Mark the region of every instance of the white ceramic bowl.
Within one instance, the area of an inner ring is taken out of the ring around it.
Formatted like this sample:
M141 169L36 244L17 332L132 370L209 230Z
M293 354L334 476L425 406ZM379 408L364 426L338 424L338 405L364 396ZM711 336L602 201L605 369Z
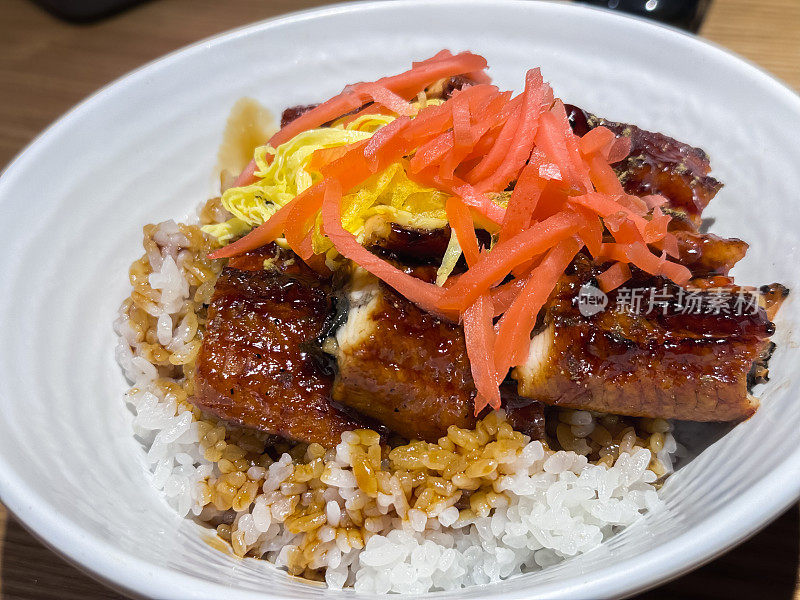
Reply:
M177 517L151 487L139 447L130 433L130 415L119 398L126 385L113 357L112 319L121 299L127 295L127 266L140 252L141 225L186 214L215 191L214 159L227 112L238 97L253 96L275 110L328 97L347 83L395 72L443 47L475 50L487 56L499 85L518 89L525 69L539 64L560 97L610 118L637 123L700 146L710 152L715 175L727 184L709 209L718 233L743 237L753 245L736 274L745 283L780 281L797 290L800 170L800 98L756 68L701 40L638 20L574 6L491 0L436 3L400 0L396 2L341 5L264 22L205 41L150 64L97 93L54 124L14 161L0 179L0 222L5 243L0 308L0 498L37 535L76 563L120 589L156 598L316 598L342 595L292 580L266 563L232 558L209 547L199 526ZM800 495L800 405L798 399L798 304L792 296L780 313L771 381L762 391L763 408L670 479L662 490L667 510L650 515L595 551L541 572L487 587L440 595L436 598L566 598L622 596L653 585L712 558L774 518Z

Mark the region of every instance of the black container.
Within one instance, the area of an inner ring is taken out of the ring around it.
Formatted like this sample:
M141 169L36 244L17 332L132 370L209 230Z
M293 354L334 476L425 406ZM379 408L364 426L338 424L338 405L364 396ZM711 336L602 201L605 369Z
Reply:
M583 3L621 11L649 18L660 22L678 27L696 33L699 29L712 0L577 0Z
M132 6L143 2L145 0L32 0L37 4L61 19L78 23L92 22L119 12Z

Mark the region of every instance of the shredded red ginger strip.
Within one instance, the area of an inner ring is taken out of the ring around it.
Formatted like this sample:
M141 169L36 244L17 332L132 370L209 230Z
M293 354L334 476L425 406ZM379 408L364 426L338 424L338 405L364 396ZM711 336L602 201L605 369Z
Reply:
M463 324L465 340L473 379L477 391L474 403L474 413L476 417L488 404L495 409L501 408L501 399L498 379L493 359L496 353L496 337L493 325L493 308L491 299L488 293L483 293L463 314Z
M631 138L624 136L619 136L611 147L608 154L607 159L610 164L613 164L623 160L631 153Z
M596 152L606 157L608 156L608 152L616 139L616 135L606 127L602 126L598 126L590 130L579 140L578 145L580 151L585 157Z
M630 211L641 216L646 216L650 209L646 202L639 197L624 193L616 198L616 201L625 208Z
M493 326L493 302L488 292L478 297L474 303L464 311L462 317L466 347L474 383L476 387L475 410L476 415L488 404L498 410L501 405L500 390L494 363L495 332ZM478 242L469 208L459 198L453 197L447 200L448 221L455 232L469 267L473 265L479 260L480 253Z
M405 100L388 88L377 83L369 82L355 85L353 90L355 93L364 94L367 98L371 98L376 104L381 105L400 116L410 116L414 114L414 109L409 102Z
M273 242L284 234L290 212L296 204L302 203L308 197L317 194L324 192L321 186L312 186L282 207L265 222L238 240L219 249L207 256L212 259L227 258L236 256Z
M463 321L468 354L477 391L476 413L487 405L500 406L499 386L510 368L525 361L537 316L577 252L584 245L595 260L613 262L597 279L603 291L612 291L630 278L630 265L685 285L691 274L687 268L666 258L678 255L677 239L668 230L670 217L658 208L666 201L658 196L635 197L625 193L610 164L623 159L630 152L630 140L599 127L579 138L571 131L562 102L553 100L550 88L535 69L527 73L525 92L515 97L490 85L477 85L458 92L441 105L425 107L412 119L402 115L363 142L315 152L312 161L324 179L295 198L249 235L212 254L212 258L230 257L271 242L283 234L298 256L319 268L311 243L316 216L322 214L323 230L342 256L353 261L429 312L452 321ZM468 270L439 287L412 277L367 250L341 224L342 193L407 156L409 177L451 194L446 204L447 216L467 260ZM444 51L398 76L363 85L360 101L367 96L401 115L407 111L405 98L425 79L433 70L452 69L455 57ZM346 92L325 104L327 108L305 124L338 113L355 93ZM497 234L497 244L481 252L475 232L476 222ZM506 209L493 201L484 190L500 190L517 179ZM475 55L459 57L460 69ZM607 230L615 241L603 240Z
M675 258L680 258L680 250L678 246L677 239L672 233L668 233L664 238L655 242L651 245L658 250L665 252L666 254Z
M527 71L526 80L519 120L514 134L502 160L495 170L487 177L474 185L479 191L500 191L506 188L511 181L515 179L528 160L533 149L535 136L539 125L539 121L544 109L552 99L552 91L549 85L543 81L539 68Z
M453 151L458 152L471 147L472 137L470 129L471 123L471 115L469 105L461 96L461 94L456 94L452 105L453 125Z
M481 73L488 66L484 57L468 52L453 55L448 51L442 51L430 59L413 64L411 69L399 74L382 78L376 81L347 86L343 92L305 113L282 128L267 141L272 147L276 147L304 131L318 127L366 104L370 99L391 109L401 115L410 115L410 106L405 100L413 98L419 92L429 85L443 78L459 75ZM235 188L255 182L255 161L251 161L239 176L234 184ZM484 75L479 81L487 82L488 77Z
M521 276L498 286L492 289L490 293L495 317L502 315L508 308L516 298L526 283L530 270L529 270Z
M231 187L240 187L248 185L256 180L256 178L254 174L257 167L255 160L253 158L248 164L239 175Z
M308 169L314 171L320 171L324 166L333 162L341 158L355 148L364 146L368 140L362 140L353 144L331 147L321 148L313 152L308 164Z
M616 262L596 277L600 288L603 292L607 293L617 288L630 279L631 275L630 269L627 263L623 262Z
M656 241L663 239L668 233L668 225L672 219L668 214L663 214L659 207L654 207L651 218L645 226L645 230L643 236L646 239L650 239Z
M452 197L447 200L446 207L446 211L449 223L456 235L458 241L463 253L468 266L473 266L480 259L480 250L476 234L474 229L473 220L468 207L458 197Z
M657 207L660 207L668 203L668 201L664 196L658 195L647 195L640 198L650 209Z
M691 278L691 272L687 267L666 260L666 252L661 257L654 255L644 243L640 242L631 243L604 243L598 258L633 264L645 272L654 275L666 277L681 286L685 286Z
M602 251L604 227L601 219L588 211L579 209L585 219L585 225L580 230L578 235L584 243L588 251L593 258L597 258Z
M585 156L585 159L589 166L589 177L596 190L602 193L623 196L625 193L617 176L606 160L598 153L593 153Z
M312 231L315 219L322 206L324 195L324 187L330 183L323 184L318 184L319 190L315 190L315 192L303 197L301 202L293 202L288 214L285 230L285 238L292 250L304 260L310 259L313 254L312 237Z
M680 286L685 286L691 278L691 271L685 266L675 263L666 260L666 252L660 257L653 254L646 245L640 242L627 245L626 250L627 261L635 265L644 271L653 275L659 275L668 278Z
M556 101L552 109L542 115L536 137L536 144L558 168L562 175L563 180L578 190L589 191L593 186L585 163L580 154L576 137L572 132L563 105L560 101Z
M527 357L530 345L530 334L535 325L537 317L565 270L583 245L576 238L570 237L560 242L550 249L540 264L532 271L518 296L505 312L498 323L495 360L498 378L502 381L510 367L523 363Z
M538 159L543 157L540 152L536 157L532 157L528 164L524 167L516 183L507 207L498 240L502 243L528 227L531 218L546 183L540 178ZM539 152L534 149L534 153Z

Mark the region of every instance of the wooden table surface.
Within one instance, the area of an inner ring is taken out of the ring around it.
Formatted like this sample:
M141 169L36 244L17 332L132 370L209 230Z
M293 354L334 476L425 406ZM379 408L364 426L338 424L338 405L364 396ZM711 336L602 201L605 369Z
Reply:
M26 0L0 0L0 167L10 161L34 136L66 110L99 87L147 61L192 42L227 29L289 11L325 4L318 0L155 0L94 25L72 25L59 21ZM704 567L640 597L662 599L728 599L751 598L800 600L797 578L800 559L800 514L796 505L756 536ZM714 0L700 34L739 53L771 72L796 89L800 89L800 2L796 0ZM78 571L31 536L0 504L0 600L21 599L54 600L92 599L118 599L122 597Z

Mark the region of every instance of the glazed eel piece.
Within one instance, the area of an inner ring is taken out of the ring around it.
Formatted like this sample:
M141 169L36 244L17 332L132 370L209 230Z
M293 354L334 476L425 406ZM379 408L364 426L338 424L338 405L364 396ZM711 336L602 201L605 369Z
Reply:
M473 410L476 392L467 355L463 329L459 326L436 318L363 271L357 270L346 285L347 319L336 333L333 352L337 362L337 376L333 391L335 400L377 420L405 437L434 441L445 434L450 425L472 429L476 422ZM381 218L373 218L366 229L365 244L371 250L418 278L431 282L451 237L449 227L431 230L412 229ZM519 397L513 383L501 389L508 419L516 429L535 439L544 437L544 415L541 403ZM482 230L477 234L483 246L489 243L489 235ZM467 266L461 262L455 269L462 270Z
M635 271L633 279L622 288L609 293L606 309L593 314L582 314L575 301L584 285L592 285L599 270L587 257L579 255L548 304L537 334L533 337L527 362L511 373L519 383L519 394L551 405L635 416L669 418L697 421L735 421L750 417L758 407L758 401L749 393L751 386L766 377L766 362L775 346L768 338L775 332L770 318L787 291L778 285L764 306L759 306L750 290L731 285L711 290L683 289L666 280Z
M695 277L726 276L735 263L743 258L748 248L747 242L734 238L723 238L714 234L700 232L703 211L723 185L709 174L710 164L707 154L700 148L693 147L663 134L642 129L634 125L610 121L592 114L573 105L565 105L574 133L581 135L598 126L605 126L618 136L627 136L631 142L631 151L627 158L613 165L626 193L638 196L658 194L668 199L664 209L674 217L668 229L677 237L680 253L680 262L689 268Z
M565 105L573 131L581 136L595 127L605 126L618 136L627 136L631 142L631 150L627 158L613 165L625 191L636 196L660 194L667 198L672 209L684 213L695 226L700 226L702 212L721 188L722 184L709 175L710 169L709 158L703 150L678 141L663 134L642 129L634 125L610 121L592 114L573 105Z
M319 443L328 448L338 443L342 432L365 426L364 421L334 405L329 398L334 378L314 343L323 331L332 308L331 282L315 273L291 253L272 244L229 261L218 279L209 309L209 319L196 367L194 405L223 420L264 431L297 441ZM264 268L265 259L271 262L270 268Z
M406 438L433 441L446 434L448 427L474 428L476 421L473 410L476 391L472 377L462 327L434 317L364 272L356 272L347 288L348 310L346 322L337 330L332 350L337 362L337 377L333 389L333 399L378 421ZM519 398L513 385L502 389L508 419L514 428L536 439L544 437L544 417L542 404L529 399ZM421 269L417 268L414 275L420 276Z

